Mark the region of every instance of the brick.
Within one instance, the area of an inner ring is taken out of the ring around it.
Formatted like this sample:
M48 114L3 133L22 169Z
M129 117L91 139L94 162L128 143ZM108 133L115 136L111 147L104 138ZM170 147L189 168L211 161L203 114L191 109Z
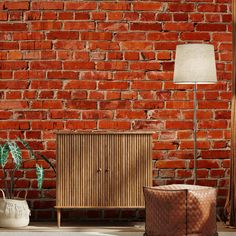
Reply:
M163 27L164 30L167 31L192 31L194 30L194 26L193 23L184 23L186 22L182 23L183 22L179 23L165 23Z
M183 4L181 3L169 3L168 6L168 11L171 12L193 12L194 10L194 4L192 3Z
M71 12L59 12L59 16L58 19L61 20L73 20L73 13Z
M7 12L0 12L0 21L6 21L8 16Z
M128 24L126 23L118 23L114 22L116 23L110 22L102 22L100 23L99 21L98 26L98 30L111 31L128 31Z
M97 65L97 70L105 70L103 71L110 70L118 70L116 71L122 70L126 70L127 66L127 62L119 61L115 61L117 62L98 62Z
M168 13L158 13L157 16L156 20L163 22L166 21L171 21L172 17L172 15Z
M92 89L92 90L96 88L96 82L92 81L84 81L72 80L70 81L69 81L66 83L64 88L67 89Z
M227 109L229 105L227 101L199 101L198 105L199 109Z
M64 69L67 70L77 70L86 69L84 70L89 69L94 69L95 67L95 66L94 62L83 62L77 61L79 62L75 61L67 61L63 63L64 65Z
M216 111L215 114L215 119L228 119L228 121L231 117L231 112L227 110L223 110L221 111Z
M119 119L145 119L146 117L146 115L144 111L138 111L122 110L117 110L116 113L116 118Z
M78 32L66 31L52 31L48 33L47 34L47 38L50 39L70 39L70 40L74 39L78 39Z
M96 110L92 111L86 111L82 112L82 118L85 119L112 119L113 117L113 113L110 111L101 111Z
M100 109L103 110L107 110L122 109L130 109L131 105L132 104L128 101L101 101L100 104Z
M119 60L123 59L123 53L119 52L109 52L107 55L108 60L118 60L119 58Z
M84 12L76 12L75 15L75 20L88 20L90 17L88 13Z
M42 15L42 20L56 20L57 18L57 14L54 12L43 12Z
M123 13L121 12L113 12L115 11L111 12L113 11L107 13L107 17L109 21L118 21L123 19Z
M10 50L19 49L19 44L16 42L0 42L0 49L3 50Z
M166 104L166 108L170 109L174 109L178 108L179 109L193 109L193 102L177 101L168 101Z
M116 42L101 42L97 41L99 42L94 41L94 42L89 43L89 48L92 50L99 50L97 49L104 50L119 50L120 48L118 43Z
M106 13L104 12L92 12L91 15L93 20L105 20L106 16Z
M18 51L9 51L8 55L8 59L11 60L20 60L24 57L23 56L22 52Z
M220 166L218 161L216 160L198 160L197 162L197 166L199 169L202 168L209 168L207 169L215 168L219 168ZM192 160L191 159L189 166L191 168L193 168L193 164L194 165Z
M139 58L139 53L137 52L125 52L125 59L128 60L138 60Z
M163 108L164 106L164 102L160 101L134 101L133 103L133 107L136 109L156 109Z
M0 30L3 31L23 31L27 30L27 25L24 23L0 23Z
M52 99L54 96L54 92L52 91L41 91L39 95L39 98Z
M162 4L158 2L135 2L133 5L133 10L136 11L156 11L161 10Z
M31 22L31 24L32 30L36 30L34 31L41 30L58 30L62 28L62 23L60 22L54 22L48 21L42 22L39 21L35 22ZM1 25L0 28L1 30Z
M80 50L84 49L85 46L83 42L80 42L76 40L64 41L64 40L62 41L58 41L54 44L55 48L55 49L64 50Z
M210 40L210 35L209 33L195 32L185 32L181 34L181 39L184 40L194 40L192 41L199 40Z
M161 41L176 41L178 38L178 33L174 32L160 32L156 33L155 31L155 33L151 32L153 33L148 33L147 38L148 40Z
M114 78L116 80L142 80L144 77L144 72L119 72L119 71L115 73Z
M161 90L162 86L162 82L158 82L146 81L148 82L142 81L134 81L131 86L131 89L134 90Z
M62 63L58 61L33 61L30 63L30 67L33 71L33 69L43 70L47 69L46 70L50 69L48 70L57 70L62 68Z
M13 35L13 40L41 40L45 39L44 35L42 34L44 33L38 32L14 32Z
M121 45L121 49L126 50L152 50L153 48L153 44L149 42L137 42L132 41L128 42L122 42Z
M81 32L81 40L111 40L112 38L112 33L108 32Z
M149 71L154 70L160 70L161 68L161 64L158 62L132 62L130 66L130 69L133 70L143 70L147 71L151 70Z
M93 30L95 27L94 22L65 22L64 25L64 29L67 30Z
M26 42L21 42L20 47L21 50L35 50L50 49L52 48L52 42L50 41L28 41Z
M22 13L20 12L14 11L16 12L13 11L9 13L8 16L10 21L18 21L22 20Z
M130 29L136 31L134 30L147 31L161 31L162 29L162 25L159 23L132 23L130 27Z
M131 32L133 33L118 33L115 35L115 39L119 41L123 41L138 40L145 40L145 33L137 33Z
M91 101L85 101L73 100L69 101L71 100L67 101L66 106L67 108L78 109L97 109L97 102Z
M32 81L31 85L31 89L58 89L62 88L62 81L58 81L54 80L53 81L43 80L35 80L33 81Z
M32 130L51 130L55 129L56 130L62 130L64 128L63 123L64 122L58 121L32 121Z
M119 10L122 11L126 11L130 10L131 6L131 4L130 3L120 2L112 3L114 2L101 2L99 5L99 9L104 10L108 10L115 11Z
M166 127L167 129L180 130L178 129L182 130L193 129L193 122L189 121L166 121Z
M198 11L201 12L215 12L213 13L220 12L227 12L227 6L222 4L223 5L219 4L199 4L198 7Z
M227 42L231 42L232 40L232 34L230 33L213 33L212 37L214 41Z
M65 3L65 9L68 10L95 10L97 7L97 3L95 2L73 2L69 1Z
M133 129L136 130L162 130L163 128L163 122L157 121L134 121L132 124Z
M110 80L111 78L111 74L110 72L100 71L92 71L88 72L82 72L81 78L83 79L92 80Z
M158 50L175 50L177 45L177 42L157 42L159 43L155 43L155 49Z
M27 11L25 12L24 13L24 17L23 15L24 19L24 20L29 21L40 20L41 14L40 12L32 11Z
M63 104L62 103L61 101L60 101L45 100L41 101L38 101L32 102L31 107L33 109L62 109Z
M16 113L16 114L19 120L20 119L26 119L26 120L28 119L37 120L41 119L42 120L44 119L45 120L47 116L46 112L44 111L20 111Z
M8 1L4 3L4 8L8 10L28 10L29 8L29 2L27 1L16 1L12 2Z
M2 120L12 119L13 115L13 113L8 111L1 111L0 118Z
M96 122L94 121L70 121L66 122L66 129L73 130L79 130L77 129L84 130L88 130L95 129L96 127Z
M213 120L215 121L200 121L199 125L198 126L199 128L204 129L226 129L228 125L227 120L215 120L217 121Z
M39 1L41 2L32 2L32 10L63 10L64 5L62 1L58 2L54 1L56 2L45 1L45 2L43 1Z
M184 13L177 13L175 14L174 15L174 21L187 21L188 19L188 14Z
M100 129L117 130L130 130L131 124L130 122L124 121L115 121L105 120L101 120L99 123L99 127Z
M204 23L200 23L196 26L196 30L199 31L210 31L208 32L215 31L226 31L226 25L222 24L214 24Z
M109 89L121 90L128 89L128 85L130 85L126 82L99 82L98 85L98 89L101 90L111 90Z
M163 169L176 168L185 168L186 166L186 165L185 161L181 160L159 160L161 161L157 161L155 167L159 169Z
M29 82L27 81L16 81L12 80L14 81L0 81L0 85L1 89L14 89L12 90L21 89L27 89L29 86Z
M3 70L15 70L26 69L27 67L27 62L17 61L0 61L0 69Z

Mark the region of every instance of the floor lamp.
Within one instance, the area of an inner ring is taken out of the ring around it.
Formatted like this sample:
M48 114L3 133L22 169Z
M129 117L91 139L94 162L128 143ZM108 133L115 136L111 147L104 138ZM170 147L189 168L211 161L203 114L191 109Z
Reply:
M209 44L185 44L181 45L177 45L176 51L176 55L174 71L174 83L179 84L194 84L194 183L196 186L197 180L197 113L196 115L198 105L197 100L196 92L197 84L211 84L217 82L215 61L214 46Z

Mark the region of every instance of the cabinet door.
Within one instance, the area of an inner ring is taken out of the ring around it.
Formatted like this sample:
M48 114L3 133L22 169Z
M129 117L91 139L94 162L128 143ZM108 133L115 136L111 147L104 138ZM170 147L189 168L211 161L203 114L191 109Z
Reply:
M101 200L100 195L102 190L100 182L101 182L100 178L102 173L100 170L100 160L98 155L100 148L98 137L91 134L84 134L80 135L72 134L61 134L57 136L57 151L58 155L57 162L57 172L59 173L57 176L57 206L78 207L86 207L101 206Z
M107 153L105 159L105 189L106 195L104 195L105 202L103 203L107 206L124 207L144 207L143 186L152 186L152 164L151 160L152 142L152 136L149 134L109 134L107 138L107 146L108 144Z

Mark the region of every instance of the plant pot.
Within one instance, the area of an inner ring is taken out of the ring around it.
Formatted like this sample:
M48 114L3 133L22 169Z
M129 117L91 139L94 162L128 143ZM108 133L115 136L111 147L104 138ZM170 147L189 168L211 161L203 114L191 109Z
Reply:
M0 198L0 227L12 228L23 227L28 226L29 222L30 211L26 200L25 199L21 199L17 197L17 199L6 199L5 196L4 192L1 188L0 191L2 192L3 198Z

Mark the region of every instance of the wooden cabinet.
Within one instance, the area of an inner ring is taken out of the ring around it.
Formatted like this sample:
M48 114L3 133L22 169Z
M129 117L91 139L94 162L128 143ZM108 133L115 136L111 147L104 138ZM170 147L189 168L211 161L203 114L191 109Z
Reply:
M144 208L143 186L152 186L152 160L151 156L152 150L152 133L59 133L57 136L57 188L56 207L58 210L58 225L60 225L60 209L65 208Z

